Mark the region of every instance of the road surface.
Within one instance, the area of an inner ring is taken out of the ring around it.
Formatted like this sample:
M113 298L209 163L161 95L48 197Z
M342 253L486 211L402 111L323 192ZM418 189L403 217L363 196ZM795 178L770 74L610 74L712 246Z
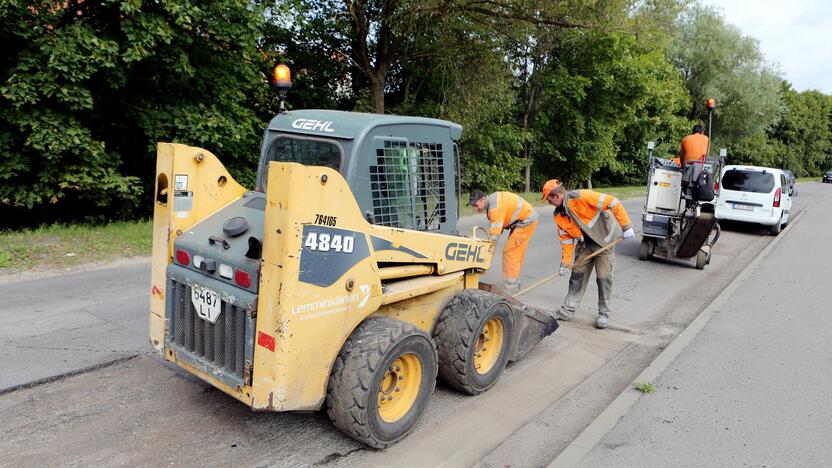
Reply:
M9 464L145 465L151 463L198 465L230 464L292 466L315 465L342 466L371 465L410 466L538 466L548 463L584 429L623 388L773 239L762 228L737 227L724 231L707 270L697 271L688 263L637 260L638 241L624 242L617 247L616 280L610 330L593 330L597 294L592 282L574 323L563 324L557 333L541 342L524 360L510 367L495 387L479 397L466 397L439 385L427 413L414 433L402 442L383 452L368 450L336 430L322 412L302 414L252 413L248 408L202 382L161 362L151 351L146 337L149 288L149 263L50 278L0 284L5 305L0 312L0 348L7 357L0 366L0 448ZM521 281L527 285L555 271L560 261L550 208L545 208L529 250ZM523 296L527 303L551 309L558 307L566 293L566 279L557 279ZM795 212L830 193L822 184L803 184L793 206ZM627 200L624 204L638 230L642 200ZM499 279L499 255L486 280ZM476 219L465 219L460 229L467 233ZM57 376L78 372L52 382Z
M829 401L832 384L832 321L829 316L832 293L829 283L832 252L829 242L832 225L832 197L827 197L824 202L816 203L756 267L708 324L655 382L656 393L643 396L621 421L580 463L585 467L701 466L832 466L832 446L828 443L832 429L832 406Z

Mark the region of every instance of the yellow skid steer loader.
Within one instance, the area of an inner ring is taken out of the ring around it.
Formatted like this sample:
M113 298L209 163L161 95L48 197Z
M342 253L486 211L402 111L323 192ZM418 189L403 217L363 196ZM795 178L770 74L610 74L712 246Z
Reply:
M493 386L508 362L519 359L541 339L555 331L558 323L542 312L480 289L480 276L490 265L495 250L491 241L457 235L458 187L456 143L463 129L455 123L434 119L316 110L282 111L268 125L262 144L256 189L248 192L233 179L214 155L204 149L169 143L158 144L155 195L150 324L150 342L164 358L258 411L318 410L324 406L336 427L373 448L384 448L408 435L424 412L438 377L452 387L473 396Z

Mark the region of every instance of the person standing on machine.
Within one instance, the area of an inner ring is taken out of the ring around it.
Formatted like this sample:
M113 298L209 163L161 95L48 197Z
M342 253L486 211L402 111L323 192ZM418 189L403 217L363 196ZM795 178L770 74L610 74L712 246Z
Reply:
M682 191L685 195L689 194L687 188L692 184L696 182L703 169L704 165L709 149L709 138L704 135L704 127L697 123L693 128L693 133L683 138L680 147L680 165L683 172L682 181Z
M545 182L542 191L542 199L555 206L554 217L562 251L559 274L563 277L572 269L569 284L569 289L563 305L555 313L557 320L570 321L585 292L592 270L595 269L598 289L598 314L595 324L596 328L602 329L607 327L610 313L609 302L612 298L613 274L615 255L611 248L595 256L583 264L572 268L574 262L607 246L620 237L632 240L635 236L629 216L618 199L610 195L588 190L567 191L556 178Z

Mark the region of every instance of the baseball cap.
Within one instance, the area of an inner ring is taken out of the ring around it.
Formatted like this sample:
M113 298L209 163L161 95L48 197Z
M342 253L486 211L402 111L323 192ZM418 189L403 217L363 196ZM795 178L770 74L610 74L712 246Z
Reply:
M469 206L473 206L474 203L478 200L486 196L482 191L478 190L474 190L471 194L468 204Z
M545 200L553 189L562 184L560 182L558 179L550 179L545 182L542 189L542 196L541 201Z

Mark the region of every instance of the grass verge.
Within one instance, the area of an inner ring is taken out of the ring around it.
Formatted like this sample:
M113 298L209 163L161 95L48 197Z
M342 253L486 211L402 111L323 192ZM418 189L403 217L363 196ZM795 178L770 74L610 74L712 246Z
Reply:
M593 190L612 195L620 199L625 199L638 197L646 195L646 186L640 185L638 186L623 186L600 188L594 188ZM541 193L539 190L534 192L527 192L517 193L534 206L542 205L544 202L540 202ZM475 210L469 206L465 205L460 207L460 216L467 216L476 214ZM462 203L467 204L469 194L467 192L463 197Z
M812 176L810 177L802 177L796 178L796 182L798 183L805 182L822 182L822 177L820 176Z
M91 262L105 262L123 258L150 254L152 245L152 221L137 221L135 222L115 222L105 225L55 225L19 231L0 231L0 268L13 272L36 268L64 268Z

